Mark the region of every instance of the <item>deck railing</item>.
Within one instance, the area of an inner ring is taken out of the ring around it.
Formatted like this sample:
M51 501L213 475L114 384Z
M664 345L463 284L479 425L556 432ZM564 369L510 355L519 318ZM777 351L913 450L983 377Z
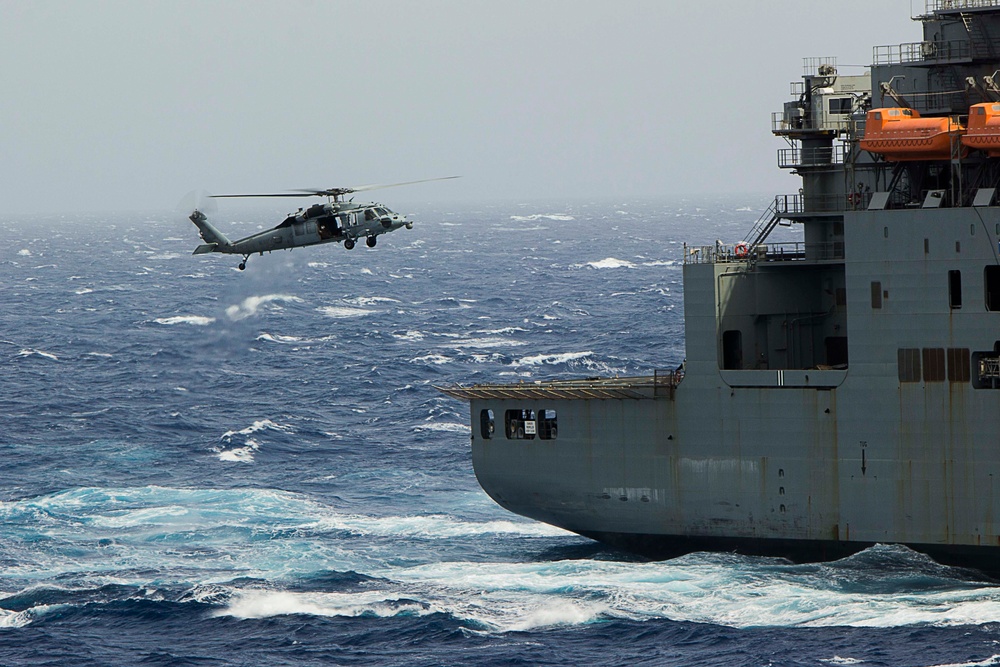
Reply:
M807 243L800 241L762 244L750 247L745 244L729 244L717 243L713 245L699 246L684 245L684 264L753 264L810 260L811 261L835 261L844 259L844 246L843 242Z
M941 10L952 10L975 9L995 7L1000 6L1000 0L925 0L925 10L927 14Z

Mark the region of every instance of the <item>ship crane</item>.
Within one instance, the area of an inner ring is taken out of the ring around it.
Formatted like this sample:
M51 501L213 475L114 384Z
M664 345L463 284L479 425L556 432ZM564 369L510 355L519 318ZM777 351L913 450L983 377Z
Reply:
M912 108L912 105L901 95L892 88L891 83L897 78L906 78L902 76L894 76L890 81L880 83L880 88L883 104L885 95L889 95L896 103L899 107L906 108Z
M985 76L983 78L984 87L989 97L994 98L990 101L1000 101L1000 86L996 83L995 79L1000 72L998 69L993 75Z

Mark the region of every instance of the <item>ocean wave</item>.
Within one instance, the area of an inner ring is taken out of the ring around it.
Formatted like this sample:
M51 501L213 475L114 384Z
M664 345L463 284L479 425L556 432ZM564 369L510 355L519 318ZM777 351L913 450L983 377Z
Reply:
M235 431L230 430L225 433L219 438L228 442L236 435L249 435L263 431L270 430L284 433L288 433L292 431L291 427L277 423L269 419L265 419L255 421L249 426L243 429Z
M576 267L588 266L595 269L603 269L626 268L631 269L637 267L634 263L624 260L618 259L613 257L609 257L602 260L589 262L583 264L573 265Z
M357 308L338 306L326 306L315 309L327 317L338 319L351 318L365 316L377 312L370 309Z
M571 221L576 219L574 216L566 214L532 214L525 216L511 215L509 219L517 221L536 221L542 219L557 221Z
M26 358L37 357L46 359L52 361L59 361L59 358L54 354L45 351L34 349L27 348L19 350L18 357Z
M235 321L244 319L256 315L261 307L265 306L280 307L278 304L285 303L302 303L303 299L297 296L280 294L270 294L268 295L247 297L239 304L230 306L226 308L226 314L230 319Z
M593 351L587 351L583 352L574 352L554 354L541 354L521 358L513 363L514 367L524 366L556 365L589 358L593 355Z
M265 333L263 333L257 336L256 340L266 342L271 342L281 344L298 344L309 341L300 337Z
M451 432L458 433L469 433L470 427L464 423L428 423L426 424L421 424L413 427L413 431Z
M248 439L246 445L229 449L217 449L217 455L219 460L225 462L248 463L253 463L255 453L259 451L260 447L259 443L252 439Z
M214 613L215 617L230 616L242 619L256 619L287 615L306 615L326 617L358 617L362 616L386 618L403 615L416 617L437 612L429 605L410 600L391 597L382 592L322 593L306 593L275 591L247 591L236 594L225 608Z
M450 357L437 354L430 354L410 359L408 363L427 363L437 365L447 364L453 361Z
M168 325L187 324L199 326L206 326L215 322L217 318L204 316L185 315L183 316L177 316L153 319L157 324Z
M440 346L456 349L472 348L487 349L499 347L514 347L526 345L528 343L507 338L488 336L489 337L468 338L449 341Z
M425 339L425 333L418 331L411 330L404 333L392 333L393 338L403 341L419 341Z
M401 302L397 299L389 297L371 296L361 296L351 298L343 299L343 302L357 306L370 306L385 303L399 303Z

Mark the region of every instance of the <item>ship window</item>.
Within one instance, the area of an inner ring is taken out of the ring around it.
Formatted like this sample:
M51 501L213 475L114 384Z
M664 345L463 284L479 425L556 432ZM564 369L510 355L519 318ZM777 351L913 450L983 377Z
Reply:
M481 423L481 434L483 439L492 439L495 429L495 421L493 409L485 409L481 411L480 419Z
M889 111L889 115L892 116L898 116L901 114L900 113L899 109L890 109Z
M899 382L919 382L921 378L921 352L919 348L900 348L898 351L898 374Z
M969 382L971 373L970 368L970 350L967 348L947 348L948 380L951 382Z
M943 348L924 348L922 351L923 365L923 378L925 382L943 382L945 379L945 352Z
M957 270L952 270L948 272L949 300L951 309L960 309L962 306L962 296L961 271Z
M986 306L989 311L1000 311L1000 265L986 266L984 271L985 283L985 288Z
M513 410L507 410L505 414L505 431L507 439L534 439L536 434L536 427L535 414L533 410L521 409L515 409Z
M849 97L844 98L833 98L829 99L829 114L849 114L851 111L853 103L853 98Z
M880 120L882 119L882 115L881 112L874 112L874 119L876 120Z
M539 410L538 421L538 435L540 439L549 440L556 439L557 435L557 424L556 411L551 409Z
M880 281L873 281L871 284L871 305L873 309L882 309L882 289Z

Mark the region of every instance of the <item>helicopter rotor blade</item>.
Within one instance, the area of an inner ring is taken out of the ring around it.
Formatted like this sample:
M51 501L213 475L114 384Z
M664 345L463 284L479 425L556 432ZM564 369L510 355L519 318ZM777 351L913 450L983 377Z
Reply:
M388 184L373 184L349 187L322 189L297 189L290 192L282 193L225 194L221 195L210 195L215 198L260 197L292 197L315 196L338 197L358 192L436 181L455 179L460 176L444 177Z
M371 190L395 187L414 184L436 181L449 180L459 178L461 176L450 176L446 177L442 177L405 182L386 184L373 184L357 186L348 189L352 192L359 192Z
M300 197L305 196L305 192L301 194L297 193L253 193L251 194L235 194L209 195L213 198L231 198L254 197Z

